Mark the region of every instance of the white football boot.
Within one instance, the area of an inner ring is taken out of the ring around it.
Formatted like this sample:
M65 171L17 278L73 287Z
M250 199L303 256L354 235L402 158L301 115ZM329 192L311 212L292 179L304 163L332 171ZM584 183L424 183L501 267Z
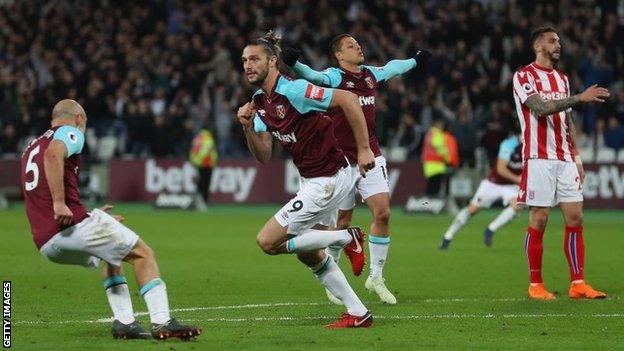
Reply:
M327 289L325 289L327 297L332 304L339 305L344 305L344 304L341 300L336 297Z
M388 304L393 305L397 303L396 297L389 291L385 284L385 279L380 276L375 277L369 276L365 283L365 287L369 292L373 292L377 294L381 300L383 302Z

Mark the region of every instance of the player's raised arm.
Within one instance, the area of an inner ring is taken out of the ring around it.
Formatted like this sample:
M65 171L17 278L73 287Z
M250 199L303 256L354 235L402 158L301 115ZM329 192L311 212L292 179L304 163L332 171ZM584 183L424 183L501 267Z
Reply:
M356 95L347 91L337 89L333 91L333 97L329 107L339 107L343 110L345 117L349 123L354 135L358 150L358 162L362 175L365 176L365 171L372 169L375 164L375 158L373 153L370 148L369 141L369 137L365 117Z
M427 63L431 55L429 51L424 49L420 49L413 58L401 60L397 59L391 60L382 67L366 66L373 74L378 82L382 82L394 77L405 73L413 69L423 70Z
M73 214L67 206L65 202L64 175L64 163L68 153L66 147L62 141L58 140L53 140L47 149L44 153L44 166L47 182L52 196L54 213L54 218L62 225L69 225L72 221Z
M580 103L599 102L604 102L610 95L608 89L600 87L594 84L581 93L558 100L545 100L538 93L531 94L527 97L524 103L539 116L547 116L557 112L566 110ZM516 84L518 84L519 88L518 90L523 89L526 91L534 88L529 85L517 83L516 82L517 77L514 77L514 89L516 89Z
M292 48L285 48L282 53L281 56L284 63L293 69L294 72L300 77L315 84L330 87L338 87L341 82L341 76L338 70L330 68L324 71L317 71L305 64L299 61L301 53L300 51Z
M270 160L272 153L272 138L271 134L267 132L266 127L257 115L253 102L249 102L238 109L237 118L243 129L247 142L248 147L250 151L257 160L262 163L266 163Z

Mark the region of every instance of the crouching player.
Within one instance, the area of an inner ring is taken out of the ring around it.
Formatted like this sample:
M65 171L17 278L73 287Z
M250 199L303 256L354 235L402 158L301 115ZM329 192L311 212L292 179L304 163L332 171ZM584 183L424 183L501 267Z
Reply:
M111 216L106 212L112 207L106 206L88 213L81 202L78 187L78 175L81 165L81 156L87 119L84 109L75 100L62 100L53 107L51 128L27 146L21 157L21 181L26 211L35 243L42 255L53 262L95 268L102 260L106 263L103 267L104 287L114 317L112 333L115 338L132 339L165 339L172 337L187 339L198 336L202 329L181 324L170 316L166 287L161 278L153 251L131 230L120 223L121 216ZM151 333L147 332L134 317L133 309L127 282L122 270L122 260L133 265L137 282L148 309L152 325Z

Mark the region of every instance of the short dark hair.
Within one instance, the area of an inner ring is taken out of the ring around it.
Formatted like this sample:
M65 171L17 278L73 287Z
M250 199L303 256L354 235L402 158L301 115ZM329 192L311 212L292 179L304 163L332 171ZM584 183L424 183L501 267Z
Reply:
M343 38L352 37L350 34L344 33L336 36L331 40L330 47L330 51L332 55L332 56L338 51L341 49L341 42Z
M554 27L548 26L541 26L532 31L530 39L531 46L535 43L536 39L537 41L542 35L542 34L551 32L556 33L557 33L556 29Z
M262 46L267 56L271 56L275 55L279 58L281 51L279 44L281 37L274 32L273 30L269 30L264 36L250 40L247 45L258 45Z

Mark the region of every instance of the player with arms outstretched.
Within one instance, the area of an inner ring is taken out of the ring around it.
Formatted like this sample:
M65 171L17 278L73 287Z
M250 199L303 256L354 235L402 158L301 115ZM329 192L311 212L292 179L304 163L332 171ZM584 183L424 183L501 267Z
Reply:
M88 213L81 201L78 186L78 176L81 165L81 156L87 119L84 109L75 100L62 100L53 107L51 128L27 146L21 157L21 180L26 212L35 243L41 254L52 262L94 268L102 261L107 262L103 267L104 287L114 318L112 333L115 338L132 339L165 339L171 337L188 339L200 335L201 329L191 326L182 325L170 316L167 292L152 250L131 230L120 223L122 216L111 216L107 212L112 206L106 206ZM133 265L140 292L147 306L152 324L152 333L147 332L135 319L127 282L122 269L122 260Z
M356 184L356 189L369 208L373 216L369 238L370 272L365 284L366 289L376 293L384 303L396 304L396 299L386 286L383 276L383 269L387 258L390 241L389 219L390 213L388 175L385 158L382 156L378 140L375 135L376 116L375 94L379 84L415 68L423 68L430 55L427 50L419 50L414 58L403 60L392 60L382 67L377 67L364 65L364 55L358 41L349 34L340 34L331 41L331 54L338 64L338 67L319 72L312 69L298 60L300 53L294 49L285 49L282 61L293 68L294 72L303 78L315 84L349 91L357 95L366 119L371 149L375 156L375 168L366 174L366 178L360 178ZM332 111L331 116L334 123L334 132L349 161L354 165L357 149L357 144L344 116L340 111ZM352 220L353 209L355 205L355 188L347 200L340 205L336 222L326 224L342 229L349 227ZM331 247L327 250L337 261L340 255L340 248ZM336 304L340 302L327 290L328 299Z
M582 188L584 177L584 169L576 148L576 134L571 114L571 108L581 103L602 102L610 96L607 89L593 85L581 93L571 96L568 76L554 68L560 57L561 43L557 32L552 27L541 27L532 32L531 41L536 57L535 61L515 72L513 78L513 92L518 116L522 130L523 154L523 168L518 200L519 204L525 204L530 207L529 226L526 233L525 246L530 274L530 283L527 295L533 299L551 300L556 297L544 287L541 273L543 246L542 239L551 208L559 204L565 221L564 248L569 268L571 282L568 294L569 298L605 298L606 294L594 289L584 281L583 197Z
M237 116L243 128L250 151L259 162L266 162L271 158L273 138L277 139L285 150L291 155L301 177L300 188L296 196L268 220L257 236L257 243L264 252L271 255L296 253L299 260L310 267L320 282L344 303L348 311L337 321L326 326L330 328L346 328L369 327L373 322L372 316L349 285L344 275L331 256L325 254L324 249L331 245L343 247L351 261L354 275L361 275L365 262L363 247L365 234L358 228L330 231L310 229L338 209L338 204L346 198L353 189L356 178L333 134L331 119L322 113L335 106L343 110L358 144L357 159L359 171L363 173L374 167L374 155L370 149L364 116L355 95L346 91L318 87L304 80L290 80L278 71L279 48L277 44L279 39L270 32L264 37L252 40L243 50L242 58L245 75L250 83L260 88L253 96L252 101L239 108Z
M501 200L506 207L486 228L484 232L484 244L490 248L495 231L509 223L520 209L517 205L517 195L521 178L522 164L521 144L517 135L512 135L500 144L496 163L492 166L486 179L482 180L469 205L461 210L456 216L453 222L444 235L439 249L447 250L455 234L477 213L483 208L489 208L496 200Z

